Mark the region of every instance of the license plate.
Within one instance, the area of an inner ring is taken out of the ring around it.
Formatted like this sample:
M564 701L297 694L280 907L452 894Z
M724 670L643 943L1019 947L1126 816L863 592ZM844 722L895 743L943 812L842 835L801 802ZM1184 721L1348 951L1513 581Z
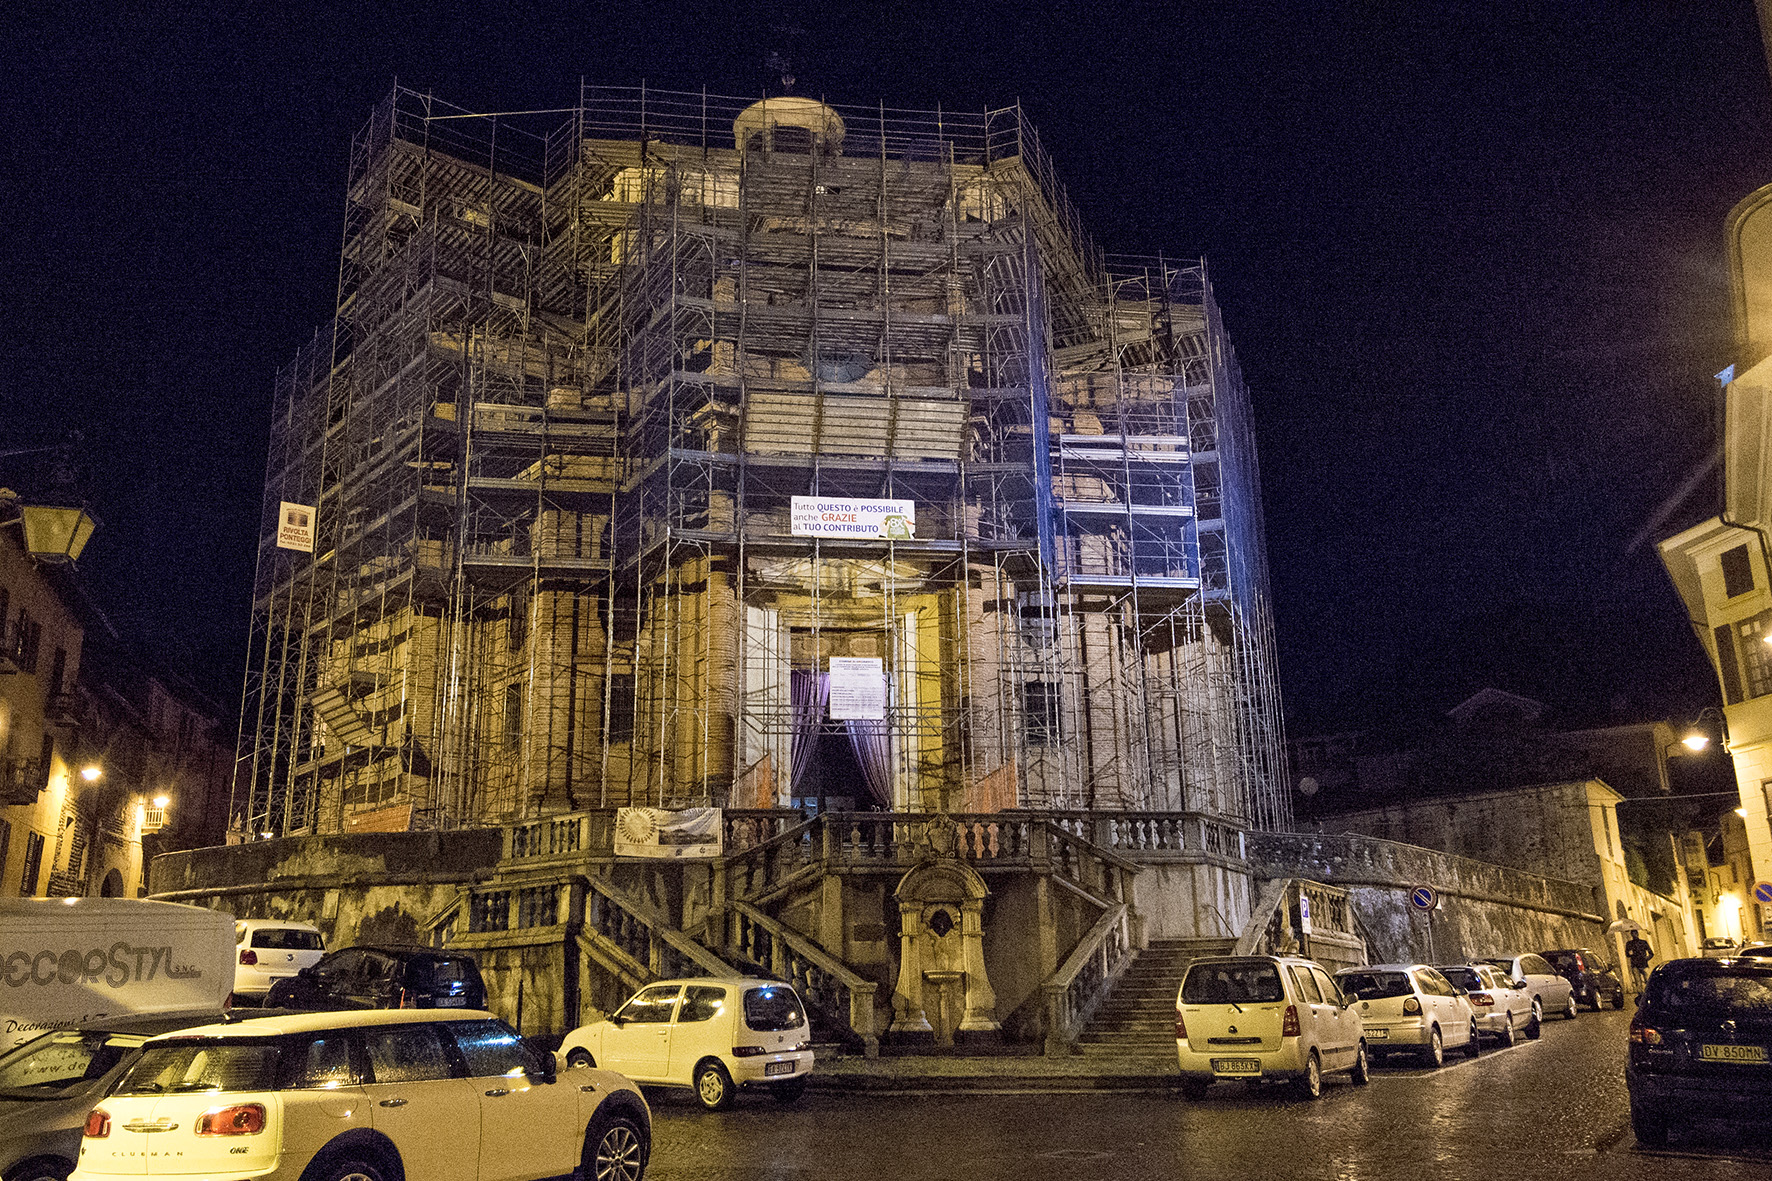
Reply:
M466 997L443 996L437 998L435 1003L439 1007L466 1007Z
M1702 1060L1709 1061L1763 1064L1769 1062L1767 1047L1760 1045L1708 1044L1702 1044L1699 1055Z
M792 1061L776 1061L765 1064L765 1075L768 1076L792 1074L796 1064Z
M1261 1071L1260 1059L1248 1058L1215 1058L1210 1061L1215 1074L1230 1075L1259 1075Z
M1364 1035L1370 1040L1382 1040L1388 1038L1388 1030L1381 1028L1367 1028Z

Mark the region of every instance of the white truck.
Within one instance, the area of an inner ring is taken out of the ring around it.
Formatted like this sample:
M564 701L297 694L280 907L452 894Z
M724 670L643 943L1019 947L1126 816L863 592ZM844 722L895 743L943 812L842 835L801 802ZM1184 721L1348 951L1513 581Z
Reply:
M225 1008L234 979L234 919L221 912L183 904L116 898L0 899L0 1054L47 1030L93 1025L124 1014L219 1013Z

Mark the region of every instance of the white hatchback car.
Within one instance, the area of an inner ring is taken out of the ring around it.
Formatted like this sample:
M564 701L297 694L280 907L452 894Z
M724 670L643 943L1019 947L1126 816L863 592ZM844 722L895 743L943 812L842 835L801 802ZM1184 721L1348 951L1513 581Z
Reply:
M535 1055L509 1026L485 1011L355 1010L270 1017L200 1027L150 1039L112 1092L87 1117L74 1179L108 1181L124 1176L251 1179L255 1181L530 1181L581 1174L599 1181L640 1181L648 1158L651 1114L637 1087L611 1071L575 1071L556 1077L552 1055Z
M1387 1054L1403 1051L1418 1053L1428 1066L1441 1066L1447 1048L1462 1048L1467 1056L1475 1057L1481 1049L1476 1012L1461 992L1434 967L1422 964L1385 964L1340 970L1336 979L1344 991L1356 999L1373 1054Z
M1342 995L1323 967L1311 961L1289 957L1209 957L1191 963L1177 993L1175 1028L1183 1093L1197 1099L1214 1080L1290 1080L1305 1097L1319 1097L1324 1074L1346 1071L1356 1085L1368 1082L1368 1057L1360 1013Z
M704 1108L715 1111L730 1106L738 1087L764 1085L781 1102L791 1102L802 1095L813 1067L811 1032L803 1004L790 984L759 978L698 978L661 981L645 986L609 1017L577 1028L564 1038L559 1053L568 1066L597 1066L615 1070L637 1082L691 1087Z
M1522 980L1540 1018L1556 1015L1573 1020L1577 1015L1577 1001L1570 981L1559 973L1543 956L1536 953L1525 952L1481 958L1474 961L1494 965L1512 980Z
M261 1004L274 982L296 976L301 970L318 962L326 952L322 933L310 924L288 920L247 919L235 921L237 951L233 992L235 999Z
M1490 964L1464 964L1460 965L1438 965L1440 972L1456 987L1463 991L1475 1014L1480 1033L1494 1037L1501 1046L1511 1046L1520 1032L1531 1040L1542 1036L1542 1021L1523 982L1510 980L1500 968Z

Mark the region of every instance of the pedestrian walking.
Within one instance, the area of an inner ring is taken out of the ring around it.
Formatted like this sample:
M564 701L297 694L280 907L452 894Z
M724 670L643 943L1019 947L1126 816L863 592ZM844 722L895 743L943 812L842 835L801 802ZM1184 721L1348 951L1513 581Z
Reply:
M1653 947L1643 937L1640 930L1635 930L1625 945L1625 953L1631 967L1632 985L1632 992L1640 993L1643 989L1649 964L1654 957Z

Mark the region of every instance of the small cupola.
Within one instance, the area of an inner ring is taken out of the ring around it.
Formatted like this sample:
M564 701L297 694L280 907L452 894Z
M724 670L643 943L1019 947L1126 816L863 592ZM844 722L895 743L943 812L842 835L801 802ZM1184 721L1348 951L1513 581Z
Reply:
M780 153L840 155L845 131L844 122L834 109L819 101L798 96L782 96L762 100L746 108L733 122L735 146L741 151L763 151Z

